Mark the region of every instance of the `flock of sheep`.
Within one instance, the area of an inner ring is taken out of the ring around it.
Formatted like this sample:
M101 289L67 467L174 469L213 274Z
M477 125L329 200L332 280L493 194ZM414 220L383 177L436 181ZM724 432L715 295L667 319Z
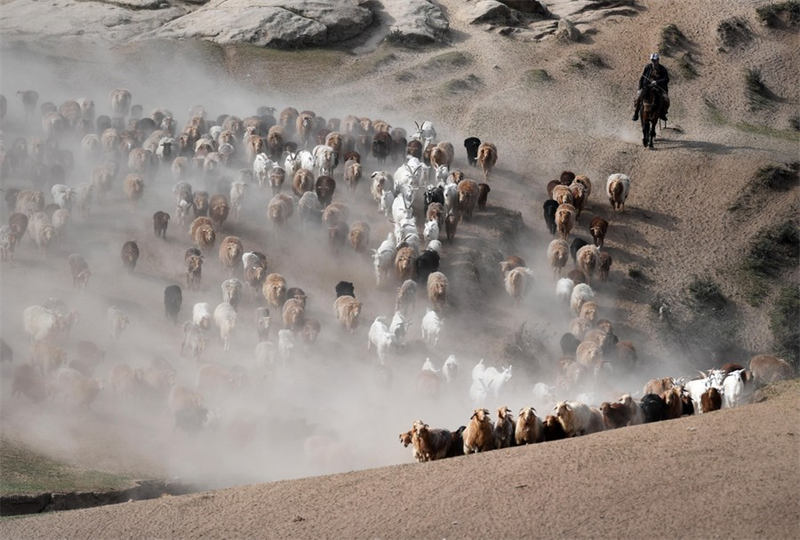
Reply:
M464 141L467 169L457 169L454 144L439 140L430 120L410 132L382 121L352 116L325 119L311 111L259 107L252 116L221 115L212 119L203 107L191 107L182 129L172 111L157 108L147 115L124 88L110 93L108 114L97 115L92 99L39 104L36 91L19 92L29 136L2 140L0 172L9 219L0 229L0 255L4 264L13 264L17 250L45 261L48 267L68 270L74 289L91 294L93 268L71 229L93 226L96 213L112 203L126 206L116 219L152 223L153 235L183 269L181 279L163 287L164 320L182 324L180 343L174 343L172 359L156 356L145 362L112 361L95 339L74 340L71 331L84 314L57 298L44 299L22 310L23 328L32 345L26 362L15 361L11 394L39 403L49 399L87 409L104 391L123 398L147 398L166 404L175 428L192 432L210 428L219 419L212 396L232 396L322 351L318 337L326 329L341 340L356 339L365 305L369 280L343 277L317 287L331 295L330 309L314 312L310 305L313 268L291 275L275 271L289 264L269 250L288 252L290 258L313 253L312 260L367 267L376 291L396 290L391 305L382 304L364 336L371 366L388 381L416 349L410 336L415 327L427 351L442 354L448 320L459 317L450 300L452 283L441 269L454 246L459 225L486 208L498 148L471 136ZM500 399L512 366L500 370L481 361L473 368L469 399L477 407L468 426L452 433L417 422L401 438L419 461L593 432L601 429L678 416L690 408L705 411L705 394L717 392L732 406L741 400L749 379L741 369L712 373L699 381L666 381L636 404L629 395L596 409L576 401L558 402L555 415L540 420L531 406L521 410L517 419L507 407L500 408L495 426L482 405L487 398ZM593 190L589 177L565 171L548 186L543 211L548 231L559 236L547 246L546 257L555 277L555 298L574 316L561 340L556 385L537 385L540 397L635 370L638 357L632 343L618 340L610 321L600 318L592 283L608 280L612 259L603 245L611 224L596 216L588 226L593 242L570 238ZM418 394L431 398L463 380L454 354L437 370L429 358L415 375ZM535 271L514 254L498 265L507 295L519 307L532 289ZM142 258L159 251L137 237L118 242L120 267L135 276ZM137 318L122 305L110 304L103 314L113 348ZM622 212L632 181L625 174L611 174L604 189L613 210ZM209 273L222 279L208 287L209 259L217 259ZM3 360L13 360L12 348L2 340ZM209 345L211 332L219 333L220 352ZM6 117L7 101L0 95L0 122ZM185 311L182 300L189 295L199 300ZM146 206L159 208L151 217L142 213ZM468 178L479 168L483 183ZM422 296L426 303L424 314L416 307ZM175 365L189 365L190 378ZM184 247L172 250L172 237ZM571 257L576 267L564 274ZM161 186L172 185L167 197Z

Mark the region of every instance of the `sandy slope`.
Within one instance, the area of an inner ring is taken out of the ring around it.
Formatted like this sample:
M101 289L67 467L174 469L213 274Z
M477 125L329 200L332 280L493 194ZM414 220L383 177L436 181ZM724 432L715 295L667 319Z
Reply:
M88 538L173 537L432 538L571 537L672 537L795 538L800 532L798 427L800 423L800 397L796 383L784 386L783 394L766 402L690 418L640 426L573 439L418 465L405 465L323 477L253 486L4 521L0 526L0 535L9 538Z

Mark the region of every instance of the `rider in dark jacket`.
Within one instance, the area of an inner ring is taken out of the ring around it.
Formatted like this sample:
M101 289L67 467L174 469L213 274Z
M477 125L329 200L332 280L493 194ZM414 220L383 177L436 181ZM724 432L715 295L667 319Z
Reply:
M661 90L664 101L664 105L660 119L667 120L666 114L670 103L668 93L669 75L667 70L659 61L659 56L657 52L650 55L650 63L645 66L639 81L639 88L635 102L635 109L633 121L638 120L640 110L642 101L642 91L645 84L649 84L650 81L655 81L657 86Z

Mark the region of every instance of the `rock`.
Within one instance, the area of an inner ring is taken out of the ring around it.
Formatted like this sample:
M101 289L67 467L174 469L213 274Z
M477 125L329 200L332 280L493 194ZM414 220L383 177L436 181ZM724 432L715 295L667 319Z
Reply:
M562 42L577 42L581 40L582 35L572 22L565 18L563 18L558 21L558 25L555 34L556 39Z
M297 48L312 46L322 46L342 41L358 35L373 22L373 14L370 9L346 0L330 0L322 2L299 0L212 0L210 3L185 16L171 22L146 37L187 39L192 38L206 39L220 44L249 43L264 47Z
M551 15L548 9L540 2L536 0L499 0L504 4L511 8L527 14L531 14L538 15L542 17L550 17Z
M449 22L439 7L428 0L383 0L386 13L394 19L387 40L391 42L414 45L419 45L443 41L449 30Z
M519 12L500 2L495 0L481 0L471 9L468 19L471 25L472 24L516 25L522 20Z

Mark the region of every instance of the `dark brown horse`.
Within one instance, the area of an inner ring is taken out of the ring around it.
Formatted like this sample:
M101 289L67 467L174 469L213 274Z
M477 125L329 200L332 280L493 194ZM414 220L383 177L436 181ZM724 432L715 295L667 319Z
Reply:
M664 104L662 95L660 90L654 82L643 86L642 101L641 121L643 137L643 146L653 148L653 143L655 136L656 126L661 115Z

